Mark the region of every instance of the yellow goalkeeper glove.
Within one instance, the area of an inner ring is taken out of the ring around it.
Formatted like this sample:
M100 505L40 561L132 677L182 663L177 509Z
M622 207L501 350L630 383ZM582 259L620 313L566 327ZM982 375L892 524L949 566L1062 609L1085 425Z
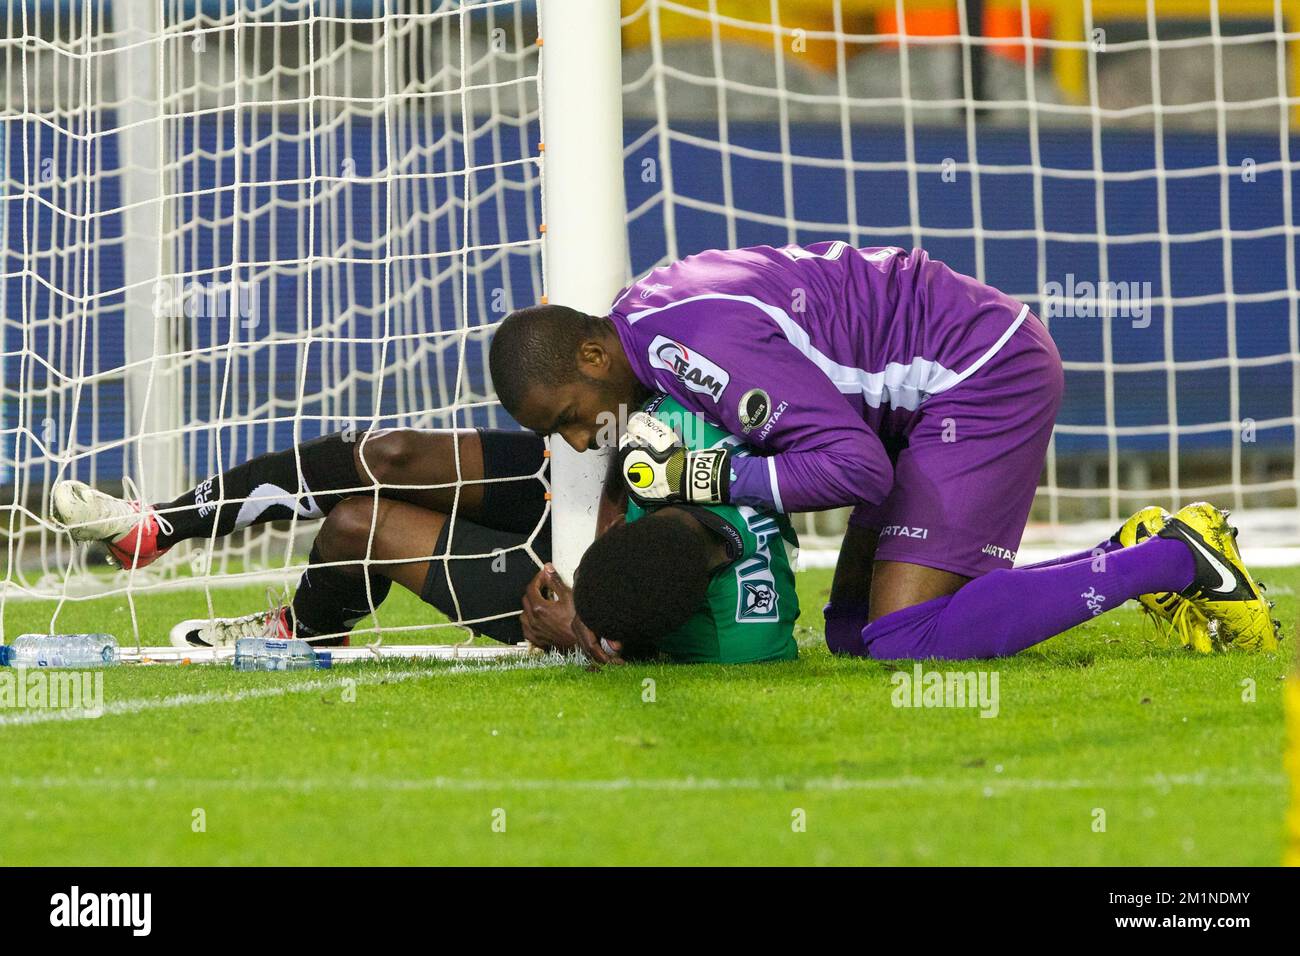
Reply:
M629 495L644 507L680 502L696 504L717 504L726 502L729 488L730 471L728 450L716 448L689 452L671 428L645 412L637 412L629 418L627 430L621 438L619 446L619 468Z

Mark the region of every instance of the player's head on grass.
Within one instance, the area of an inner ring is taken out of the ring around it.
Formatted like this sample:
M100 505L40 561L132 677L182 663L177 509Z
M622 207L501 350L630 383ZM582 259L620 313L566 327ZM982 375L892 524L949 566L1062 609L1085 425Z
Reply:
M558 305L539 305L517 310L506 317L494 335L489 358L492 380L504 408L522 425L544 435L559 433L569 444L580 451L595 447L602 433L616 440L618 433L602 426L619 420L620 407L634 411L650 394L636 379L611 320Z
M620 656L627 660L653 658L658 652L658 640L680 627L704 605L712 569L726 560L724 544L717 537L681 508L665 508L636 521L616 526L600 537L586 550L575 575L574 602L579 618L599 637L621 645Z

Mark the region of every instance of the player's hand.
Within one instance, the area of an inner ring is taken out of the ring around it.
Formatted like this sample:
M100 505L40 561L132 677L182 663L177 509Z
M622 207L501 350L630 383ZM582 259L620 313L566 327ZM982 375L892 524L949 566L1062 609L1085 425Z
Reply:
M620 665L626 662L620 657L621 643L617 641L608 641L598 638L575 613L572 622L572 631L577 645L593 663L593 668L597 668L601 665Z
M620 642L609 642L598 639L576 614L572 590L562 579L552 564L547 563L534 577L523 595L522 627L526 641L540 648L565 651L578 647L594 662L601 664L622 664Z
M726 449L687 450L670 427L647 413L637 412L629 418L627 430L620 439L618 467L629 495L644 507L685 501L696 504L718 504L727 501L730 475L729 454Z
M545 650L554 649L566 651L574 647L578 640L571 625L576 618L571 588L562 580L553 565L548 563L535 575L523 595L521 623L525 639L531 644Z

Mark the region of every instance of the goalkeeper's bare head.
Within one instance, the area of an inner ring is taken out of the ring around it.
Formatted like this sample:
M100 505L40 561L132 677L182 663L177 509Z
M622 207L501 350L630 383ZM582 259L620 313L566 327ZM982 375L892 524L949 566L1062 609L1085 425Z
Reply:
M508 412L522 425L542 435L559 434L579 452L598 447L601 436L618 438L605 424L624 420L628 411L638 408L651 394L637 379L612 323L607 317L593 316L560 305L539 305L517 310L506 317L494 335L490 349L490 371L498 397Z
M574 606L581 621L598 637L609 642L624 660L644 660L658 655L660 638L678 629L704 608L711 574L727 562L726 546L720 537L684 507L665 507L633 522L615 526L600 537L585 552L574 577Z

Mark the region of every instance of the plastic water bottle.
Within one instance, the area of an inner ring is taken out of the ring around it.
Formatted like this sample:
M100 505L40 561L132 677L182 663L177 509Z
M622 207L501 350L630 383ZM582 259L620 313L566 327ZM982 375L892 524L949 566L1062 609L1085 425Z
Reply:
M308 642L298 639L242 638L236 641L234 668L240 671L289 671L332 667L332 657L329 652L317 651Z
M51 668L97 668L119 664L118 644L113 636L100 633L82 633L78 634L25 634L18 637L12 644L0 646L0 665Z

